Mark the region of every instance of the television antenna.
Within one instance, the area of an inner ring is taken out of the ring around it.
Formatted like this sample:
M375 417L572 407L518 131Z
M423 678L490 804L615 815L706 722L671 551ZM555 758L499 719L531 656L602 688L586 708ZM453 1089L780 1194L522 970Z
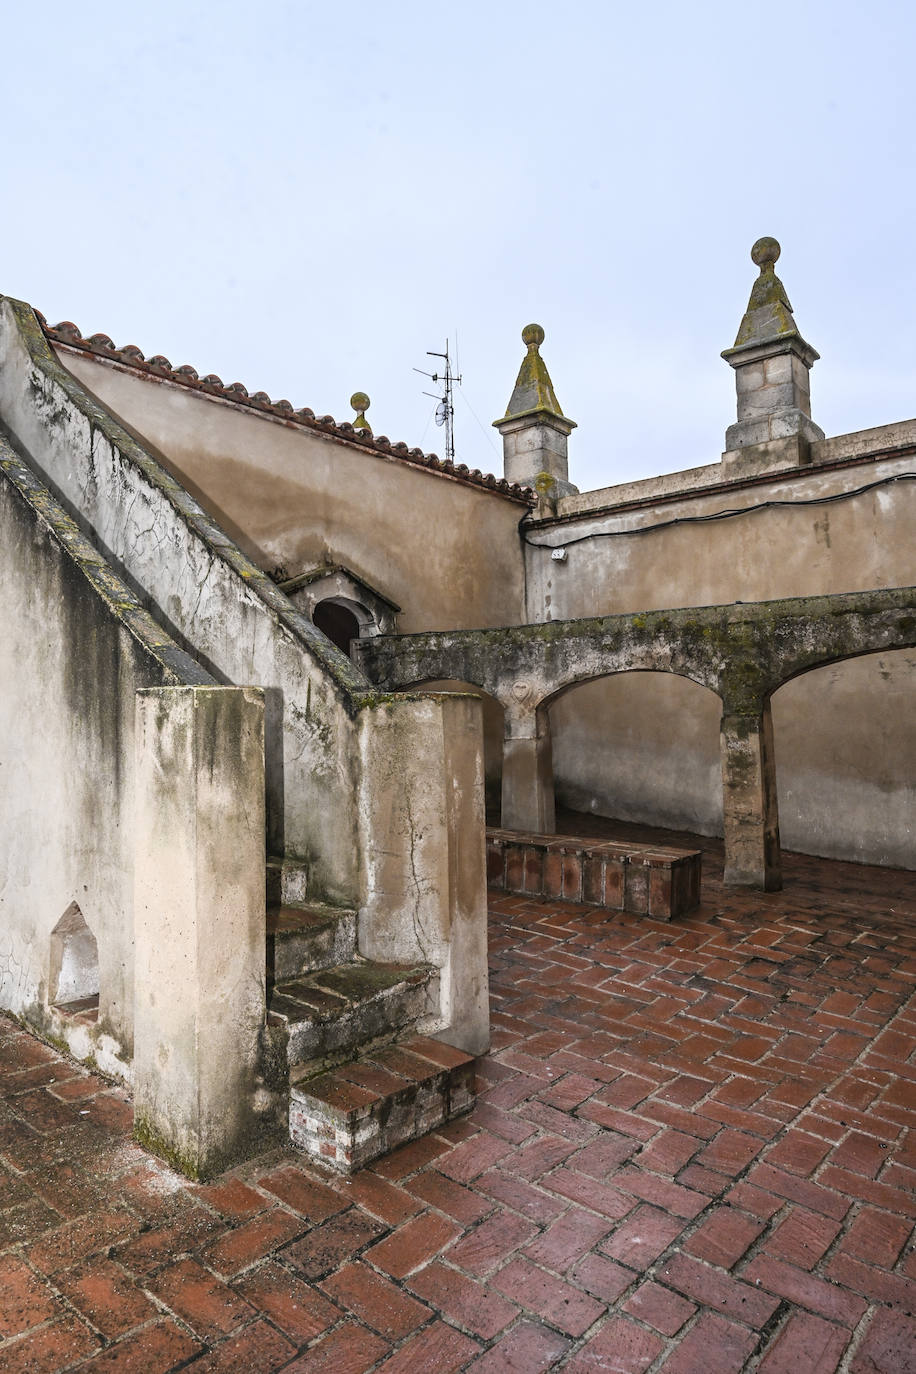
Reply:
M445 456L447 460L455 461L453 387L461 384L462 378L453 372L449 353L448 339L443 353L427 350L427 356L443 359L444 367L431 374L417 368L412 369L442 387L442 393L422 393L438 401L435 414L435 425L445 428Z

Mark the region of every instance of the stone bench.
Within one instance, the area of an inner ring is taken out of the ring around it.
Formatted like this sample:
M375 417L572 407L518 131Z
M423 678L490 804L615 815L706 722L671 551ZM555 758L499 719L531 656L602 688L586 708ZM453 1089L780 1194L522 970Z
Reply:
M598 842L582 837L549 835L487 828L487 868L489 888L515 894L584 904L608 910L644 914L663 921L679 916L699 905L702 852L626 842Z

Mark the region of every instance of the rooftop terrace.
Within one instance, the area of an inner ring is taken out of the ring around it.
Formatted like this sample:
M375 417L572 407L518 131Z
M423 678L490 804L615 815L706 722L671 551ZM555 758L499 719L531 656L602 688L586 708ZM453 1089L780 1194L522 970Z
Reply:
M785 890L770 894L722 889L721 842L689 837L704 849L703 904L671 924L504 896L491 899L492 1055L480 1062L481 1096L472 1114L347 1180L323 1174L288 1150L260 1159L208 1186L190 1185L133 1144L128 1096L0 1017L0 1369L7 1371L343 1371L618 1371L622 1374L782 1374L905 1374L916 1369L916 875L784 854ZM656 841L664 833L566 815L567 830Z

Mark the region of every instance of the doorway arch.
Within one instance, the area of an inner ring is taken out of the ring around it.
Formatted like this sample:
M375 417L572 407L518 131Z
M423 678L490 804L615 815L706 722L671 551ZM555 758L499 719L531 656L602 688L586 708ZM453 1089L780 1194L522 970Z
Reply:
M331 597L317 603L312 612L312 622L344 653L349 655L352 640L360 637L362 624L356 603L351 603L342 598Z
M720 732L722 704L718 694L691 679L668 671L628 671L589 679L561 691L549 704L556 802L569 809L663 828L716 836L723 834L723 811Z
M781 685L771 697L780 829L783 848L820 856L911 869L916 868L916 839L912 819L916 811L916 719L912 706L912 686L916 663L916 651L898 650L844 659L806 672Z

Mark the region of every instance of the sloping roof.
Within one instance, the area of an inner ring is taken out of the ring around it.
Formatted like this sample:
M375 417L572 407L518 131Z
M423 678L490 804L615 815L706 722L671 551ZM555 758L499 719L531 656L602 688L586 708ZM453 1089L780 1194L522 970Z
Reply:
M175 368L166 357L157 354L147 359L135 344L117 348L107 334L99 333L85 338L74 323L66 320L50 327L40 312L34 311L49 342L93 354L132 369L244 407L304 428L331 435L355 445L468 484L497 492L501 495L528 505L537 499L533 490L438 456L356 427L351 422L338 422L330 415L318 416L308 407L294 408L288 400L273 401L263 390L251 394L241 382L226 384L214 373L202 377L189 363Z

